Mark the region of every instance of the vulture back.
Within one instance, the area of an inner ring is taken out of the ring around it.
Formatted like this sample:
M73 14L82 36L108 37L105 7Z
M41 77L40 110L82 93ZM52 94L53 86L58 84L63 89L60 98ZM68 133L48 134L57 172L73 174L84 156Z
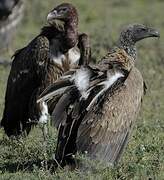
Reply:
M85 152L93 159L97 159L104 162L108 164L115 164L119 159L127 143L128 138L130 134L138 113L139 111L143 94L143 79L141 73L134 67L129 74L123 86L116 90L113 95L109 95L105 100L102 107L94 108L87 113L83 119L78 131L77 144L78 151Z

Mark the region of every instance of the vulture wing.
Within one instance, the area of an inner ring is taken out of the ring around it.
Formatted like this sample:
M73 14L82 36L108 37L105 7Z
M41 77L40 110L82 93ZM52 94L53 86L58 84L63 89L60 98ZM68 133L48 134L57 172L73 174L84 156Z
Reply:
M103 85L107 80L108 82L107 71L103 72L97 69L93 69L90 67L86 68L82 68L78 70L77 71L74 75L74 81L75 85L73 86L69 86L64 92L58 100L54 109L52 113L52 122L54 126L58 128L59 132L58 136L58 140L56 152L56 158L61 165L71 157L76 151L76 141L78 129L82 120L85 116L87 113L87 108L89 104L90 106L90 102L93 102L93 99L100 99L100 96L103 100L104 98L105 90L111 87L110 86L106 88L107 87ZM85 81L87 85L87 78L90 73L90 75L89 80L89 85L85 91L85 94L83 91L83 87L85 87ZM119 83L120 83L124 82L124 78L119 78L118 83L113 86L111 88L116 86L120 88ZM53 94L58 93L57 91L61 91L60 89L54 91ZM99 97L96 97L98 93ZM96 101L92 104L96 104ZM81 82L83 79L83 83Z
M77 145L78 150L83 152L87 152L91 158L100 160L105 162L108 164L115 164L119 159L121 155L123 150L126 145L137 115L140 107L143 94L143 80L141 75L139 71L135 68L133 68L125 81L123 86L116 90L114 94L106 98L101 110L97 108L92 108L85 116L82 121L78 130Z
M60 95L64 93L64 92L68 87L73 85L71 81L68 79L64 80L66 79L62 79L60 80L59 80L53 84L49 86L43 91L39 97L39 99L37 101L38 103L42 101L47 101L47 102L53 98L57 95Z
M40 86L45 77L47 64L49 60L49 43L48 39L44 36L38 36L26 47L22 49L17 51L14 55L14 59L12 63L11 70L8 78L6 94L5 99L5 107L3 117L1 124L4 126L5 132L9 135L17 135L21 133L21 131L27 128L28 130L28 126L27 122L28 120L29 106L29 102L32 94L34 90Z

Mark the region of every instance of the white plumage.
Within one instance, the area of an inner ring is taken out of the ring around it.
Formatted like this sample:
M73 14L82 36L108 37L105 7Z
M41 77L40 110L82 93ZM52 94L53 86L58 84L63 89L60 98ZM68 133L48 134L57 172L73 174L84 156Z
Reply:
M108 71L107 74L107 79L108 80L104 81L105 88L109 88L112 84L118 80L118 78L123 77L125 76L119 71L114 71L114 74L112 70L112 72L110 71Z
M87 111L89 111L89 110L92 106L97 100L100 95L101 95L113 85L119 78L125 76L119 71L113 71L115 72L111 71L108 71L107 74L107 80L104 81L98 84L99 85L104 85L104 88L94 97L90 103L87 108Z
M78 70L76 72L73 78L76 86L80 92L83 98L87 98L87 92L86 92L89 87L90 74L89 70L83 67Z
M56 56L55 57L52 53L52 56L53 62L58 64L62 66L63 63L62 63L66 58L64 54L60 54L60 53Z
M39 119L39 122L43 124L46 124L48 120L48 114L49 116L48 112L48 108L47 104L43 101L42 103L41 101L41 109L42 107L41 115Z
M80 57L80 50L76 47L71 48L68 52L68 57L72 65L73 64L78 64Z

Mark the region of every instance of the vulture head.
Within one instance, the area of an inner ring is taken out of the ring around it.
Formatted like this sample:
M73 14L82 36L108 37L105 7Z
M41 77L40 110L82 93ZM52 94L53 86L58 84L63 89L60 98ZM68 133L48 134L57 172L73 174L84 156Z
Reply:
M72 22L76 24L78 24L78 14L76 8L71 4L67 3L63 3L61 4L56 7L51 11L49 13L47 17L47 19L48 23L52 25L57 20L61 21L65 23L69 23Z
M143 39L151 37L160 37L160 36L159 32L155 29L146 26L141 24L133 24L129 25L123 29L120 35L119 42L119 46L125 50L130 55L135 59L136 57L136 52L135 43Z

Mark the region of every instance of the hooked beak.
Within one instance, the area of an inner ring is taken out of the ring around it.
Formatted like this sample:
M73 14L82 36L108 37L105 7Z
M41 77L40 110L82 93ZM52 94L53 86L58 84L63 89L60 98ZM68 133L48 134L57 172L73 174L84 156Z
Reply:
M149 28L148 35L150 37L158 37L159 39L160 35L159 31L155 30L157 29Z
M160 37L160 33L155 29L151 28L147 28L147 31L141 32L136 38L136 42L143 39L153 37L158 37L159 38Z
M57 18L58 16L58 14L56 10L52 11L48 14L47 19L48 22L52 20Z

